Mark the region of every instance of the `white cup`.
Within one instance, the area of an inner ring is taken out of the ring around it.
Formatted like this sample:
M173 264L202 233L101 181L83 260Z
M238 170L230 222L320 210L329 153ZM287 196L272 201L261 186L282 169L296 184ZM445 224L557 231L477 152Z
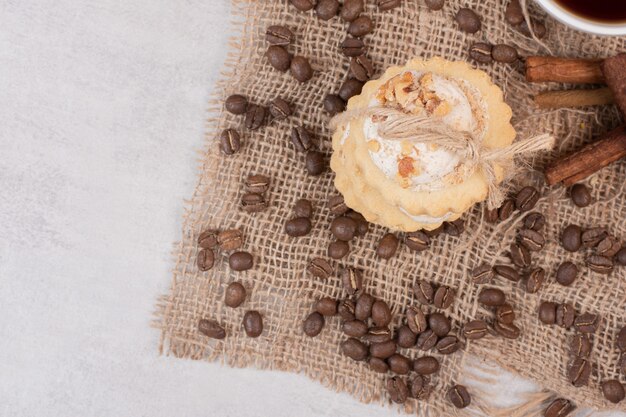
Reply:
M569 26L589 33L612 36L626 35L626 22L612 23L605 23L587 19L575 14L564 8L553 0L536 0L538 4L557 20Z

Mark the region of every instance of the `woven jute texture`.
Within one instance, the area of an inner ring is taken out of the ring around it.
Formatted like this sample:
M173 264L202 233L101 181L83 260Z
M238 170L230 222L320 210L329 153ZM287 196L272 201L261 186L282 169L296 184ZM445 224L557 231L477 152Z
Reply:
M175 248L175 264L170 292L159 300L156 324L162 331L161 352L179 357L303 373L333 389L348 392L362 401L390 402L384 388L385 376L370 371L364 363L356 363L340 353L341 335L339 317L329 318L322 333L313 339L302 334L302 321L312 310L314 301L323 296L345 298L337 273L325 281L310 276L305 268L311 257L324 256L331 238L326 200L335 193L332 171L318 177L309 177L304 170L304 155L295 151L289 140L291 128L301 124L317 135L322 150L330 155L328 119L321 106L325 93L336 92L347 75L349 60L339 52L339 44L346 36L346 25L338 17L324 23L312 12L299 12L285 0L233 1L233 25L236 31L223 73L209 106L206 147L202 153L199 183L186 208L182 238ZM567 86L526 84L522 62L514 65L497 64L481 66L505 92L505 98L514 111L513 123L520 137L552 132L557 138L556 150L533 159L518 178L520 185L536 184L544 193L536 208L547 215L546 248L533 256L534 263L547 269L547 284L536 294L527 294L519 284L495 278L492 285L504 290L515 309L523 335L515 341L491 336L469 343L464 350L441 358L443 368L433 381L437 388L428 402L409 401L403 410L427 415L498 414L488 407L487 396L474 391L473 406L459 413L450 407L444 393L453 382L463 379L464 365L473 358L486 359L539 383L546 391L539 397L530 398L522 410L502 412L507 415L537 415L552 391L580 405L598 409L615 408L601 397L599 381L619 377L618 354L614 343L617 330L626 323L626 269L617 269L609 276L595 274L583 266L577 281L570 287L562 287L553 280L556 267L566 259L584 265L583 255L567 253L557 244L560 230L569 223L609 226L617 237L626 239L625 161L617 162L587 180L598 202L586 208L574 208L562 187L544 188L539 172L549 160L566 153L622 122L616 107L539 111L533 108L530 96L539 91ZM469 45L477 40L514 45L522 56L541 54L582 57L606 56L625 50L626 38L602 38L576 32L544 16L532 3L531 14L545 19L549 32L544 46L510 29L504 19L504 0L447 0L444 10L432 13L418 0L405 0L400 8L381 13L372 0L367 0L367 13L374 21L377 29L365 38L369 53L379 75L388 66L404 64L409 58L441 56L449 60L467 60ZM497 226L483 222L481 205L466 215L466 231L461 237L437 236L430 250L418 254L402 246L395 257L385 262L375 256L376 243L387 230L377 226L351 244L351 254L340 262L332 262L335 271L348 265L364 269L365 290L388 302L394 313L393 326L401 324L406 306L417 303L410 288L418 277L457 289L457 301L445 312L453 320L453 333L469 320L493 315L476 302L480 287L469 281L469 271L480 263L508 263L505 251L523 220L518 213ZM571 301L578 312L601 313L603 325L593 338L593 371L588 387L576 388L566 381L567 344L574 331L540 324L536 311L541 300ZM241 228L245 236L244 249L254 254L255 267L243 273L229 270L226 253L218 252L214 269L203 273L196 268L197 236L205 229ZM295 44L288 46L291 53L310 58L316 73L305 85L272 68L265 59L264 29L273 24L287 25L296 35ZM223 99L233 93L245 94L254 103L265 104L279 95L295 104L295 115L254 132L244 131L243 118L223 112ZM244 179L251 173L271 176L270 208L254 215L239 209ZM299 238L289 238L282 230L296 200L305 197L315 202L312 234ZM472 7L482 18L483 29L473 36L458 31L452 15L462 6ZM217 136L225 127L240 130L245 144L240 152L227 158L219 153ZM246 338L241 325L243 313L250 308L262 312L266 329L258 339ZM236 310L224 306L224 288L234 280L242 281L250 293L244 305ZM223 341L210 340L196 331L200 318L217 319L229 333ZM412 358L426 354L411 348L402 352Z

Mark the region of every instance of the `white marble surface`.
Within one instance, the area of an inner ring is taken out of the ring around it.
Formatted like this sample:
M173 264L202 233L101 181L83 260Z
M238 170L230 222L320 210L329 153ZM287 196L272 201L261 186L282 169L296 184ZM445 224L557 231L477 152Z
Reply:
M388 409L358 403L346 395L336 394L301 376L253 370L234 370L217 365L157 356L158 332L149 326L156 298L169 288L171 243L180 237L183 198L190 196L196 181L196 151L202 145L206 102L225 56L229 8L227 0L84 0L0 0L0 416L265 416L396 415ZM507 398L528 385L505 376L500 387Z

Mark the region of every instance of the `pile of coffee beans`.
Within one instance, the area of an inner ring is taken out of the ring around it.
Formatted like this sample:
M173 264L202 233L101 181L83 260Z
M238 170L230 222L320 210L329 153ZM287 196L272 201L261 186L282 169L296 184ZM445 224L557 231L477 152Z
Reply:
M478 297L478 302L483 305L492 309L494 316L494 320L492 326L494 332L499 336L510 339L517 339L521 334L521 329L515 325L514 321L516 317L515 312L511 304L506 302L506 296L504 292L498 288L486 287L480 290ZM473 324L468 328L475 331L475 338L479 338L483 336L488 332L487 323L478 321L466 323L466 334L469 324ZM465 336L471 338L469 334Z
M211 229L202 232L198 237L197 241L200 248L196 259L196 263L200 271L208 271L214 266L215 256L215 251L219 249L226 251L235 251L231 253L228 260L230 268L235 271L243 271L253 268L253 256L249 252L243 251L237 251L243 244L243 237L242 232L238 229L232 229L220 231Z
M531 32L525 20L522 7L519 0L510 0L505 10L505 19L513 28L525 36L529 37L531 36ZM547 30L545 25L541 22L531 18L531 26L536 37L540 39L546 35Z
M244 193L241 199L241 208L248 213L253 213L263 211L269 206L266 197L266 193L270 185L270 179L267 175L257 174L255 175L249 175L246 179L244 185Z
M514 47L504 44L499 44L493 45L483 42L478 42L470 45L469 55L472 59L480 63L490 63L494 61L501 63L515 63L519 58L517 51Z
M284 230L286 234L292 237L300 237L309 234L312 228L311 218L313 214L313 205L311 201L307 199L298 199L294 205L293 209L294 217L293 217L285 222Z
M295 39L293 32L288 28L283 26L275 25L267 28L266 33L266 40L270 45L265 54L268 61L272 67L281 72L286 72L289 70L294 79L302 83L309 81L313 76L313 70L307 58L300 56L293 56L288 52L287 48Z
M608 274L613 271L615 265L626 265L626 251L621 240L614 236L604 227L593 227L584 229L577 225L569 224L562 230L560 239L561 245L567 252L576 252L582 250L593 250L587 254L585 264L592 271L603 274ZM563 285L568 285L572 283L578 271L576 266L570 262L566 262L559 267L559 271L567 265L571 264L573 265L567 266L568 275L573 278L564 281L560 279L557 272L557 281Z
M307 173L311 176L318 176L324 173L327 168L326 156L316 148L318 148L317 142L313 134L303 126L297 126L292 128L290 139L297 152L305 153L305 166Z

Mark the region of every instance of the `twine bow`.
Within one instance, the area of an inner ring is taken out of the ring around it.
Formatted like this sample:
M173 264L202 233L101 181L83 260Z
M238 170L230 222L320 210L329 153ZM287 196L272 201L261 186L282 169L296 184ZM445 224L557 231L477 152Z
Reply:
M524 140L520 140L506 147L492 149L484 147L481 139L466 131L458 131L448 128L440 119L421 115L408 114L396 109L376 106L348 110L331 118L330 127L334 130L339 126L348 124L351 120L359 118L374 117L381 121L377 124L379 136L386 140L408 140L421 143L436 144L459 154L464 158L466 168L463 181L471 175L478 169L482 170L488 185L487 205L491 209L499 207L502 203L505 197L504 187L498 184L494 164L508 168L515 155L528 155L543 150L551 149L554 144L554 139L551 135L545 134L538 135ZM442 189L446 184L442 179L422 187L431 190ZM505 169L510 175L514 169Z

